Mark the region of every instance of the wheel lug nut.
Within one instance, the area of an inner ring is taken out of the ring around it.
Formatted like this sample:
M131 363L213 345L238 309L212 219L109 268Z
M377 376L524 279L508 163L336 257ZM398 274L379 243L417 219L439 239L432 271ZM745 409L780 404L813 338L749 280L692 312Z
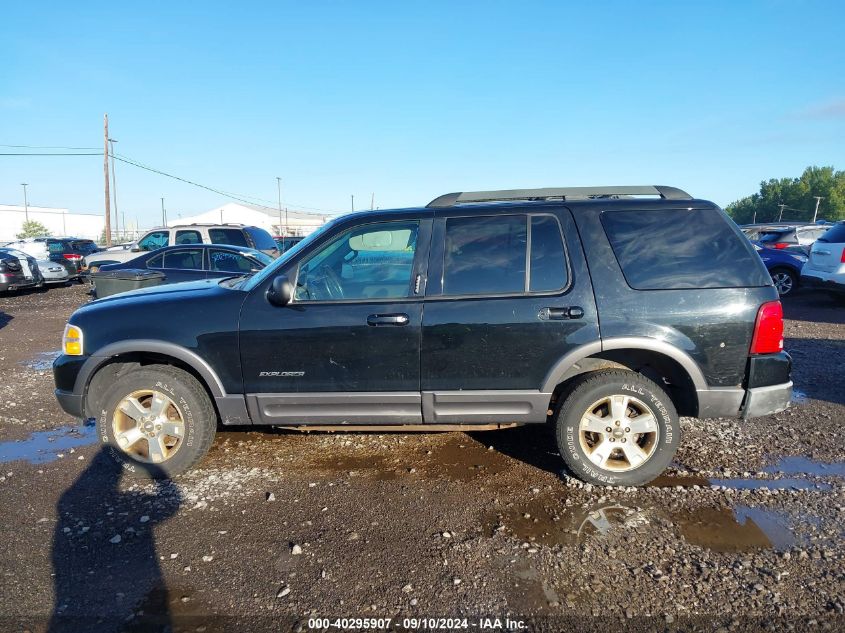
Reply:
M626 433L630 433L630 431L631 431L629 427L626 427L625 430Z
M605 431L609 433L612 432L612 428L611 427L607 427Z
M617 427L621 425L621 422L617 420L616 422L615 420L615 424Z
M609 442L614 442L615 440L616 439L612 437L608 439L611 441Z
M621 442L625 443L623 442L626 442L626 438L622 438L621 441Z

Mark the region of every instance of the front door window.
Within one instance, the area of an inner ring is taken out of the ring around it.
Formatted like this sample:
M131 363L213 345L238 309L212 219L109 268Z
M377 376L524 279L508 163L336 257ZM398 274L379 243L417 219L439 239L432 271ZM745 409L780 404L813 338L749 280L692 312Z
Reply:
M377 223L355 228L343 234L319 250L300 265L296 284L295 299L300 302L317 301L392 299L405 298L411 296L411 278L419 228L419 221Z

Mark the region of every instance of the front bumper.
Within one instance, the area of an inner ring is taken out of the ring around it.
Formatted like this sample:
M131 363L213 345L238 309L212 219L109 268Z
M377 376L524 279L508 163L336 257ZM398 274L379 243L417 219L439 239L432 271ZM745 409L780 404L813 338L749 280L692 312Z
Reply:
M743 419L765 416L781 412L788 408L792 398L793 384L791 381L781 384L751 388L747 390L742 415Z
M83 416L83 403L82 395L56 389L55 391L55 395L61 408L67 413L78 418Z
M0 291L11 291L23 288L32 287L36 286L40 282L40 277L30 277L28 278L22 274L11 274L5 273L0 275Z

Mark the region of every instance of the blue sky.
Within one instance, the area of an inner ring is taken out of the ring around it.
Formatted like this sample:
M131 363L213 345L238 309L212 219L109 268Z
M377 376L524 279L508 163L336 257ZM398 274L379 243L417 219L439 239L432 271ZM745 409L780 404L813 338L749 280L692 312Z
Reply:
M755 191L763 178L798 175L807 164L845 166L845 2L756 1L752 2L279 2L7 3L0 25L0 143L8 145L101 146L103 112L108 112L117 152L149 165L217 188L275 201L277 176L283 177L285 204L337 211L348 211L352 193L359 208L367 206L372 192L379 207L414 206L448 191L518 187L611 184L671 184L723 205ZM0 156L0 203L22 204L21 182L29 182L30 204L97 212L103 209L102 159L95 156L50 158ZM160 197L164 196L172 217L207 210L226 198L122 164L117 165L119 207L148 227L160 217Z

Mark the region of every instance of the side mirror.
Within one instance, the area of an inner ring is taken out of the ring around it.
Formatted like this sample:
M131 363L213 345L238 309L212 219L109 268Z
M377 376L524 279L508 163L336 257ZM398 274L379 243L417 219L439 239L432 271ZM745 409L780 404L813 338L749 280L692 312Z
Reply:
M277 275L272 281L267 293L267 298L270 303L277 306L282 307L286 306L291 301L293 294L293 287L286 275Z
M131 249L131 252L141 252L141 249L136 247L135 247Z

